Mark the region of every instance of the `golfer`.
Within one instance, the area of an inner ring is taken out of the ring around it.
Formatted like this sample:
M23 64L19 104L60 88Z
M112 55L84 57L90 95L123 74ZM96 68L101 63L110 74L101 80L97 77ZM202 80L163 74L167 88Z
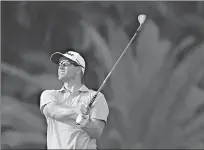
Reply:
M96 92L97 91L87 88L82 82L82 78L84 74L86 66L84 59L80 54L71 49L65 53L56 52L51 55L50 60L55 64L59 65L58 70L58 79L64 83L61 89L50 90L46 90L42 92L40 99L40 109L46 119L47 123L47 148L50 149L97 149L97 142L99 139L107 122L107 118L109 114L109 109L105 98L103 94L99 93L96 99L91 108L87 106ZM80 125L76 124L76 119L79 114L83 114L85 116L83 121L86 124Z

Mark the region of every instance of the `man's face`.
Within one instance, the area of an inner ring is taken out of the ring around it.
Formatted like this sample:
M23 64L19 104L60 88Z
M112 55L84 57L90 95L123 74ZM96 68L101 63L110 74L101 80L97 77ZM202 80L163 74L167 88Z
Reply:
M66 81L71 78L77 75L78 71L79 71L79 67L75 65L71 62L65 58L61 58L59 62L58 73L58 79L65 82Z

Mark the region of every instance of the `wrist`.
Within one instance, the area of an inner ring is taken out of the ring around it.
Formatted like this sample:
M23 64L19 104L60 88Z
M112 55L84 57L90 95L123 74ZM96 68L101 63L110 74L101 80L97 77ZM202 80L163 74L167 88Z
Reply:
M84 128L88 128L90 121L91 123L90 115L84 115L88 118L86 118L86 123L84 124Z
M86 126L89 122L90 120L90 115L86 115L80 114L77 116L76 123L76 124L82 128Z

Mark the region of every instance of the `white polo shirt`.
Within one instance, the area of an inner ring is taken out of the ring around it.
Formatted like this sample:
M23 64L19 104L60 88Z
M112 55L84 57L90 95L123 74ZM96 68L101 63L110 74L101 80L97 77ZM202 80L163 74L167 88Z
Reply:
M50 149L95 149L97 148L96 143L96 139L90 137L86 132L76 125L75 121L70 119L71 120L68 120L63 123L46 116L47 126L47 148ZM80 105L80 103L88 104L91 100L91 99L96 92L90 89L88 89L84 84L77 92L71 93L65 90L64 86L59 90L46 90L41 94L40 103L40 108L43 113L42 109L45 105L51 102L56 101L60 103L62 103L68 106L76 106ZM98 97L94 103L93 102L93 107L90 111L90 119L94 118L98 119L103 120L107 123L107 118L109 113L109 109L105 98L103 94L99 93Z

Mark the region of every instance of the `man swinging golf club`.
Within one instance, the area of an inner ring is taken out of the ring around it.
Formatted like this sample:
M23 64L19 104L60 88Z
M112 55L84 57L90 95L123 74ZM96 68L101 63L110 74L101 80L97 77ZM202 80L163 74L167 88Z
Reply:
M46 90L41 94L40 103L40 109L46 118L47 124L47 148L50 149L96 149L97 145L96 144L100 137L107 121L109 110L104 94L100 93L91 107L89 107L89 103L96 92L93 90L89 89L83 84L81 80L83 75L85 71L85 62L83 57L78 53L72 50L64 54L57 52L51 55L50 60L54 63L59 65L58 70L58 79L64 83L61 89L57 90ZM78 115L82 116L78 124L76 122Z
M59 80L63 81L64 83L63 87L59 90L48 90L44 91L41 95L40 109L45 116L47 121L48 126L47 133L47 145L48 149L97 149L96 142L100 137L104 128L104 127L107 122L107 118L109 113L109 109L104 95L100 92L103 87L109 78L111 74L128 49L141 27L144 23L146 19L146 15L143 14L138 16L138 20L140 25L135 33L112 68L97 91L90 90L84 85L82 85L81 80L85 70L85 62L81 55L73 51L68 51L67 53L63 54L59 52L54 53L51 57L51 61L57 64L59 64L58 75Z

